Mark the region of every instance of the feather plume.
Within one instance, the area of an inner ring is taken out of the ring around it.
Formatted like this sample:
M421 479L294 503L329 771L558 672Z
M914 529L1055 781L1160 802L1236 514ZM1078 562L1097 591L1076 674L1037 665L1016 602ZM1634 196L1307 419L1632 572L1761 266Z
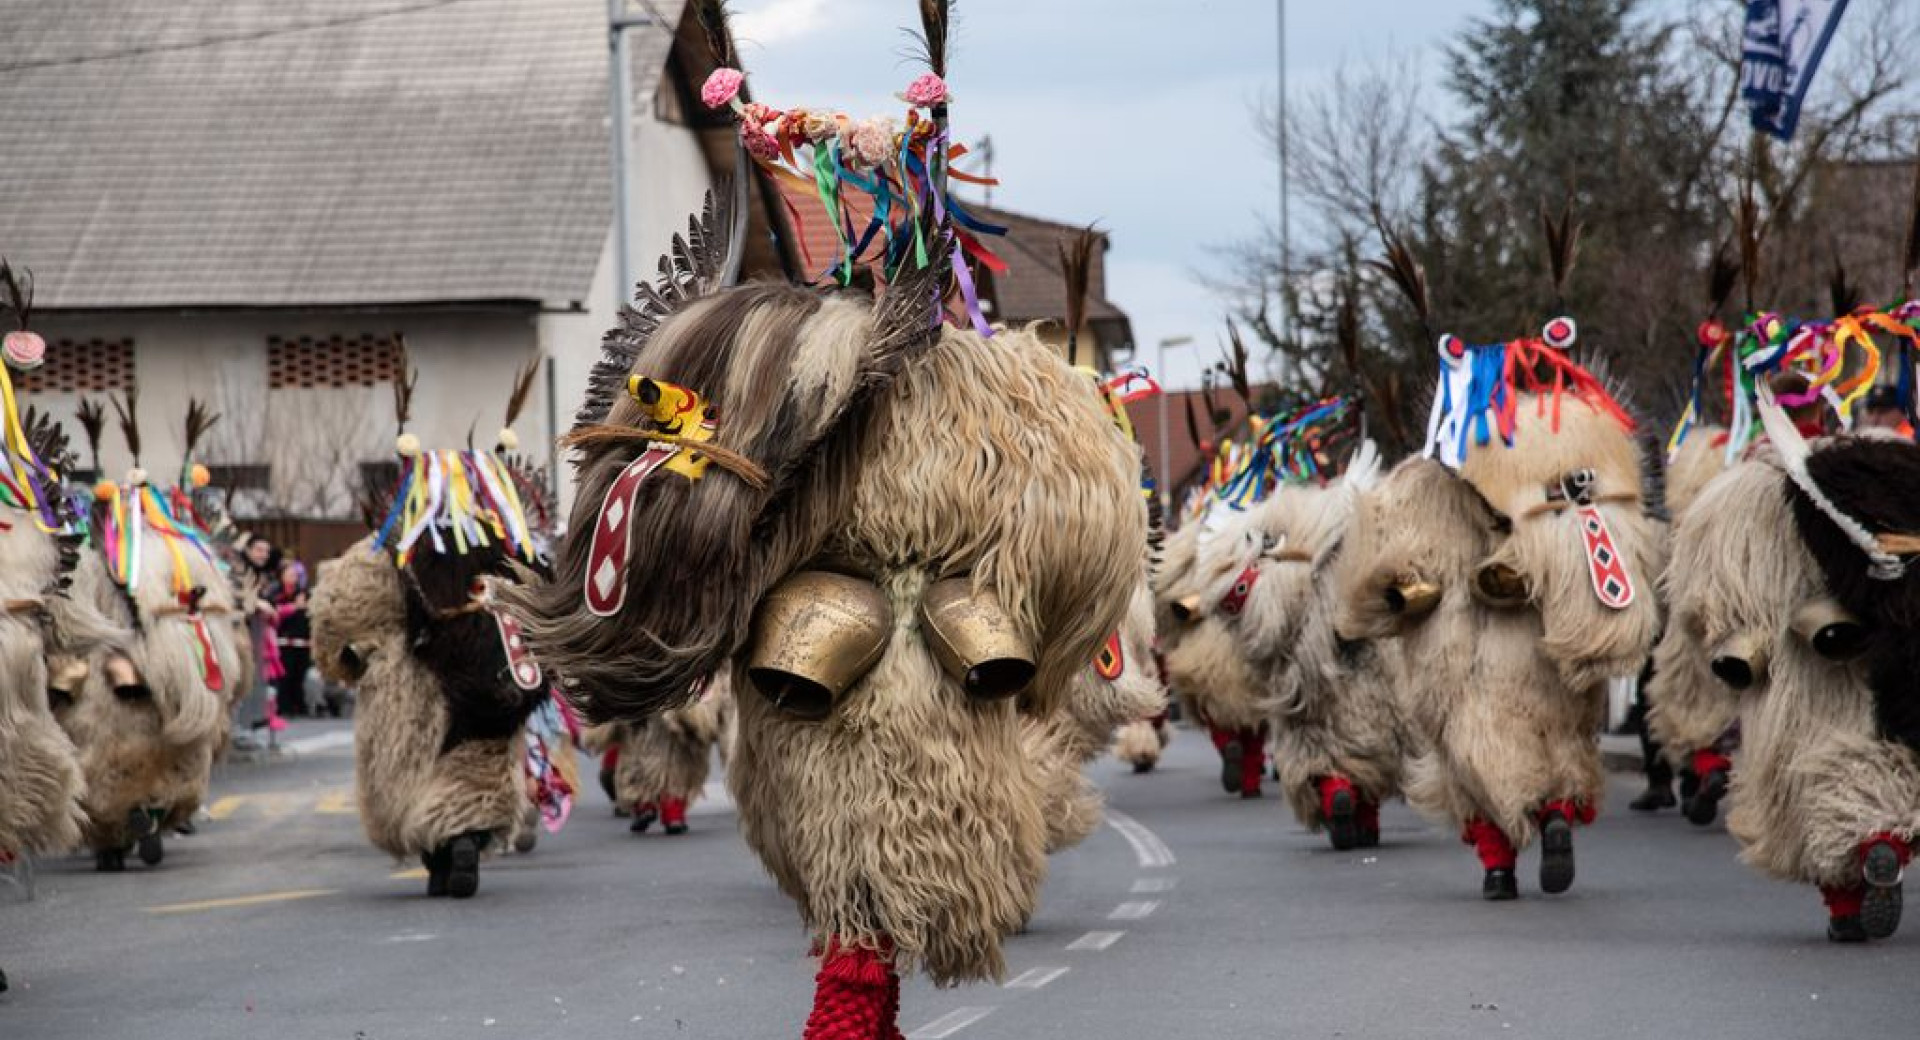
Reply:
M707 192L701 213L690 218L687 236L675 235L668 253L658 260L659 277L652 283L643 282L634 288L637 306L623 308L618 322L602 340L602 357L591 370L584 403L576 414L575 430L602 423L616 401L625 391L626 381L634 360L665 318L694 301L725 287L738 272L734 259L742 243L736 195L731 184L724 181Z
M1737 213L1737 234L1739 242L1741 278L1745 294L1744 299L1745 309L1751 311L1754 306L1762 234L1753 184L1750 177L1743 185Z
M1203 447L1204 442L1199 430L1198 420L1195 410L1195 396L1187 393L1184 398L1185 421L1191 444L1198 450Z
M58 473L70 473L78 460L72 452L69 438L64 428L48 413L29 404L22 413L22 428L29 446L36 457Z
M1920 163L1916 163L1914 181L1911 194L1909 219L1904 246L1902 267L1903 295L1911 297L1913 271L1920 267Z
M919 0L921 31L915 38L922 48L922 55L930 71L944 79L947 75L948 48L952 9L951 0Z
M184 458L190 462L198 445L207 432L219 421L220 416L212 412L204 402L190 398L186 415L184 434Z
M76 413L88 445L92 469L97 475L101 470L100 449L106 421L105 408L96 398L82 398L77 405Z
M1357 386L1365 381L1361 363L1360 334L1360 319L1357 287L1344 277L1338 293L1335 317L1335 336L1340 355L1352 380Z
M1056 243L1066 290L1066 329L1068 361L1070 365L1078 365L1078 334L1085 322L1090 281L1092 257L1099 237L1093 226L1089 226L1077 233L1068 243Z
M109 395L109 401L117 415L120 427L135 465L140 466L141 444L137 410L138 398L138 387L130 385L120 398Z
M1830 301L1833 308L1832 313L1837 316L1851 314L1861 304L1861 294L1858 287L1850 282L1843 263L1836 252L1833 261L1833 265L1829 278Z
M1399 290L1413 307L1423 328L1431 332L1431 312L1426 273L1404 238L1387 225L1382 215L1376 213L1375 220L1376 229L1381 239L1384 252L1382 258L1366 261L1369 266L1385 275Z
M397 429L404 433L411 418L412 402L418 379L418 372L411 365L404 334L396 332L392 339L392 349L395 361L395 376L393 384L394 406Z
M508 401L504 425L511 428L522 413L541 369L543 359L537 354L529 358L516 377Z
M12 314L19 329L27 329L30 323L33 292L33 282L31 271L25 268L13 268L4 259L0 259L0 306Z
M1572 199L1570 195L1564 202L1557 220L1547 209L1543 202L1540 208L1540 216L1548 252L1552 284L1557 306L1564 307L1566 285L1576 259L1582 225L1574 217Z
M1232 387L1249 414L1253 411L1252 391L1248 371L1249 352L1237 324L1228 320L1229 353L1223 366ZM1216 425L1224 425L1221 419L1216 417Z
M1723 240L1716 248L1709 264L1707 289L1710 315L1717 315L1723 308L1737 282L1741 269L1740 264L1732 253L1733 243L1729 240Z
M697 0L695 10L712 62L719 67L737 69L741 68L730 27L730 13L724 0Z

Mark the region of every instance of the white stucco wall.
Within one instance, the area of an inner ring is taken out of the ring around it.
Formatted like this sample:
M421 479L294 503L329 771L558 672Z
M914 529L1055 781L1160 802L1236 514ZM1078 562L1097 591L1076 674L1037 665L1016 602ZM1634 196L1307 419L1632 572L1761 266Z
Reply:
M684 233L689 215L699 211L712 178L696 137L686 128L647 117L636 117L631 159L634 167L632 228L630 237L631 261L635 280L653 278L658 257L667 250L673 233ZM555 408L562 433L571 426L573 416L583 400L589 371L600 356L600 339L613 324L617 299L632 299L616 291L611 233L601 252L584 311L546 311L539 316L539 341L555 362ZM560 475L563 513L572 503L572 474L562 465Z

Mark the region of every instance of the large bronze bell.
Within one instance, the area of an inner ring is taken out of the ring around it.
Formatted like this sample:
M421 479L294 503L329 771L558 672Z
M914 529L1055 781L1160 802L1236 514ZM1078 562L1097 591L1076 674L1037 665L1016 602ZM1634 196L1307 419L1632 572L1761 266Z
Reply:
M1488 606L1505 609L1523 606L1529 597L1525 577L1512 567L1503 563L1487 563L1476 570L1474 578L1474 590L1477 597Z
M1435 583L1417 580L1401 580L1387 587L1384 593L1385 603L1389 612L1394 615L1411 619L1418 619L1431 613L1439 604L1442 594L1440 586Z
M802 721L825 720L843 695L881 660L893 625L892 610L884 594L872 581L828 571L803 571L794 574L770 591L757 608L751 633L747 675L757 690L782 712Z
M1831 598L1821 597L1803 604L1794 612L1790 627L1822 657L1836 662L1850 660L1865 652L1869 634L1867 627Z
M936 581L924 594L921 610L925 638L942 667L961 684L968 696L989 701L1016 695L1029 686L1037 671L1034 649L990 590L975 591L971 578L959 577Z
M1763 633L1742 630L1723 642L1710 662L1710 671L1730 687L1737 690L1746 690L1763 681L1767 673L1770 656L1769 641Z

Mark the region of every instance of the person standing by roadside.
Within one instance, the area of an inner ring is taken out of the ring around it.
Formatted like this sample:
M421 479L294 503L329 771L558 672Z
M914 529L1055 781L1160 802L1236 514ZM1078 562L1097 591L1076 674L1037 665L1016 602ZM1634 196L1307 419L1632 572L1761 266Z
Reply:
M273 630L281 672L274 680L276 710L282 717L303 717L309 714L305 691L305 678L311 662L310 631L308 612L308 575L305 566L296 559L287 558L279 566L277 581L267 597L274 607Z

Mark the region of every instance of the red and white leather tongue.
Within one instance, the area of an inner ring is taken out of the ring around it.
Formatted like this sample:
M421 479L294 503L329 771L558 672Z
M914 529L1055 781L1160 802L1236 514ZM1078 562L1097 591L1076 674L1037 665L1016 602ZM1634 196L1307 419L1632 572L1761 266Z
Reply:
M540 688L543 680L542 671L528 649L519 622L509 614L497 610L492 612L498 628L513 680L518 687L525 690L535 690Z
M218 660L204 616L196 613L191 616L191 622L195 637L201 651L203 680L207 689L214 692L224 691L224 674Z
M597 617L613 617L621 611L627 594L627 572L631 551L632 521L640 488L651 475L681 450L677 445L657 445L647 449L630 463L607 490L596 518L584 582L584 598L589 611Z
M1634 601L1635 591L1632 579L1616 547L1604 516L1596 506L1582 506L1577 512L1588 560L1590 577L1597 597L1603 605L1616 610L1624 609Z

